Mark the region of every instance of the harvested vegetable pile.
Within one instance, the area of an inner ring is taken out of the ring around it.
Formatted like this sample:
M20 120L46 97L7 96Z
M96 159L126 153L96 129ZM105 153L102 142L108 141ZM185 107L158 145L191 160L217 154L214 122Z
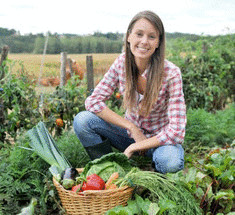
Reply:
M195 199L183 184L168 178L164 175L159 173L147 171L143 171L138 168L132 166L127 157L122 153L112 153L105 155L98 159L88 162L80 174L73 166L72 168L68 161L58 149L52 138L42 122L41 122L27 133L30 138L32 150L34 151L42 158L52 166L49 169L55 179L66 189L76 193L79 195L83 192L89 190L95 190L114 189L125 186L132 186L136 188L136 190L141 189L147 190L149 193L148 197L154 204L168 201L172 203L173 207L167 208L167 214L184 214L193 215L202 214L202 213ZM157 214L157 209L150 214Z

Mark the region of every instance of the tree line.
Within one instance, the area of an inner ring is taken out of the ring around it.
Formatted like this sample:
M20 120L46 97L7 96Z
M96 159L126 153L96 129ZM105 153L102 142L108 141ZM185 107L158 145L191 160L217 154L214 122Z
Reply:
M125 34L121 33L111 33L113 32L106 33L96 32L91 35L62 34L53 33L55 34L48 33L49 37L48 41L47 52L49 54L58 54L61 52L67 52L72 54L79 53L77 54L86 53L119 53L122 51L124 39ZM0 28L0 47L1 49L4 45L8 45L11 53L30 53L39 54L43 53L46 37L43 33L35 34L30 33L26 35L21 35L20 33L13 29ZM166 33L167 40L169 40L183 37L188 40L195 41L201 38L199 35L188 34L178 33Z

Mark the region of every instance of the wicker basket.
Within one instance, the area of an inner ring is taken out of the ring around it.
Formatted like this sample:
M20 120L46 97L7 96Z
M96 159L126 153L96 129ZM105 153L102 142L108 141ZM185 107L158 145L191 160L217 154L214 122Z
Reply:
M118 205L123 205L123 206L127 205L127 201L132 196L133 188L125 186L126 187L121 187L116 189L104 190L99 190L85 191L81 193L75 193L70 190L67 190L53 178L53 182L57 190L62 203L63 208L65 209L68 215L93 215L97 214L101 215L110 209ZM76 169L80 172L84 169Z

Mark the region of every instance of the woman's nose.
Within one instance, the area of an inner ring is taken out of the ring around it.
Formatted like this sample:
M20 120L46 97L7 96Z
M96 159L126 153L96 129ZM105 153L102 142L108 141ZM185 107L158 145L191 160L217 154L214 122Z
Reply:
M141 42L144 44L146 44L148 42L148 38L147 35L144 35L142 38Z

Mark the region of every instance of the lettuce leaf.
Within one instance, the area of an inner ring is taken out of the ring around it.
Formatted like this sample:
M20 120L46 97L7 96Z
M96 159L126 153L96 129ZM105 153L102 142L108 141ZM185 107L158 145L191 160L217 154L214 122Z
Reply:
M86 165L84 168L82 175L85 177L94 173L98 175L105 181L107 181L109 177L110 177L112 173L117 172L119 173L120 177L124 177L125 174L130 171L132 167L130 162L126 156L122 153L118 153L114 152L103 156L102 157L89 162Z

